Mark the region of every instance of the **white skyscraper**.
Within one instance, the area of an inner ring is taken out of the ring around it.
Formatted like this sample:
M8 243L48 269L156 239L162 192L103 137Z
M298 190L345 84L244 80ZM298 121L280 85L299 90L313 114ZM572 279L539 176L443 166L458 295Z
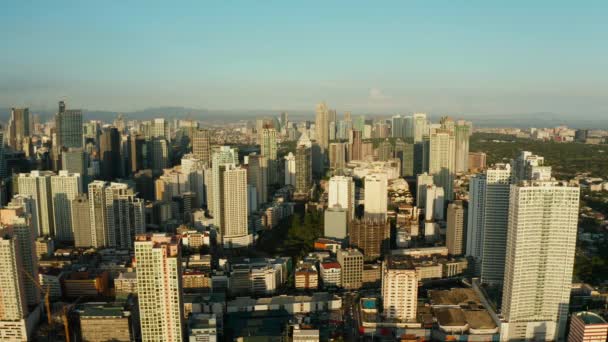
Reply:
M206 202L205 189L205 176L206 162L192 154L188 154L181 158L181 170L187 179L187 186L190 191L196 194L196 207L199 208Z
M373 173L366 176L364 180L365 191L364 202L364 214L366 218L382 220L387 218L387 211L388 199L387 201L388 192L387 188L388 184L387 173Z
M180 237L161 234L135 236L135 257L137 264L137 286L142 342L149 342L168 341L177 342L183 341L183 330L184 324L183 311L181 265L181 244Z
M37 236L54 236L55 232L54 227L53 211L51 191L51 177L55 173L48 171L33 171L30 173L23 173L18 175L18 187L20 195L29 195L33 199L35 207L38 223L37 225L38 229Z
M520 155L511 161L511 166L513 170L513 176L515 180L551 180L551 176L552 170L551 166L544 166L544 157L536 155L528 151L521 151Z
M426 173L424 173L417 176L417 184L416 203L419 208L423 208L426 204L426 194L425 189L427 185L433 185L434 183L433 176Z
M438 129L430 134L429 149L429 174L434 175L434 184L445 189L446 200L453 200L453 186L455 171L455 150L454 135L451 131L443 129Z
M219 169L221 165L230 164L238 165L238 154L237 150L228 146L222 146L212 154L212 171L210 179L205 181L207 185L207 204L209 213L213 216L216 225L221 227L221 215L216 215L216 208L220 208L221 194L215 190L220 187L220 176Z
M564 339L567 319L576 246L580 191L578 186L570 186L567 182L545 181L523 181L510 187L510 196L503 293L501 313L505 321L501 328L501 341L529 340L544 341Z
M418 280L416 274L416 270L409 259L398 256L390 256L382 263L382 295L384 312L384 316L389 319L397 319L403 321L416 321L417 307Z
M220 233L225 247L245 247L252 243L252 236L248 231L248 219L247 210L248 206L247 195L247 170L232 164L225 164L219 167L220 177L218 192L221 197L221 201L218 212L221 217Z
M296 159L293 153L289 152L287 156L283 157L285 158L284 174L285 180L284 179L285 185L291 185L295 187L296 183Z
M440 187L433 185L427 185L423 190L425 193L426 203L424 207L425 213L425 220L428 221L433 221L431 220L439 221L444 219L445 197L444 189Z
M101 181L95 181L89 184L89 198L92 240L93 247L108 247L131 248L136 234L141 234L145 232L145 224L144 201L136 197L133 189L128 184L120 183L112 183Z
M351 177L343 176L332 176L329 181L329 185L328 208L340 207L348 210L349 221L354 218L355 204L355 185Z
M425 113L414 113L413 116L413 135L415 143L423 141L423 136L428 135L428 125L427 118Z
M51 176L51 188L53 208L53 214L55 230L55 236L58 241L74 241L72 221L72 208L71 203L82 191L82 183L79 174L70 173L66 170L61 170L58 175Z

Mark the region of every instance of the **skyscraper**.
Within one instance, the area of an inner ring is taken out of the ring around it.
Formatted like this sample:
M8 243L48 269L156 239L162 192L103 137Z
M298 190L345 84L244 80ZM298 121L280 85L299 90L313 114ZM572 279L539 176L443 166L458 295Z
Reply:
M544 341L564 339L567 320L576 246L580 191L578 186L570 186L567 182L545 181L523 181L510 187L510 193L503 293L501 312L505 321L501 328L501 340L529 340Z
M37 236L54 236L55 232L54 225L52 200L51 191L51 177L53 173L49 171L33 171L30 173L22 173L17 177L19 194L31 196L35 209L38 229Z
M127 184L123 183L112 183L101 181L94 181L88 185L92 243L93 247L108 247L131 248L135 235L145 232L144 200L135 197L135 190Z
M453 185L455 173L455 168L454 159L455 155L454 136L452 132L442 129L438 129L430 134L429 151L429 174L434 175L434 183L439 186L445 189L446 198L448 201L453 199Z
M142 342L166 341L179 342L184 341L183 336L184 323L183 312L181 265L181 244L180 237L161 234L136 235L135 240L135 257L137 264L137 288Z
M382 263L382 295L384 311L384 316L389 319L397 319L401 321L416 321L417 307L418 280L416 275L416 271L410 260L402 256L390 256Z
M148 143L148 155L149 165L152 170L159 171L169 167L169 143L167 139L161 138L152 138Z
M267 166L266 170L268 174L267 177L269 184L274 184L278 183L277 172L278 165L277 164L277 143L276 139L277 135L277 132L274 128L266 127L262 129L261 154L262 156L266 157L268 166Z
M219 210L219 215L221 219L219 227L222 240L224 246L229 248L236 247L245 247L249 245L253 242L248 230L247 197L247 170L232 164L224 164L219 167L220 177L219 187L217 189L221 199Z
M458 200L448 205L447 214L447 226L446 243L449 255L459 255L463 254L464 250L465 209L461 200Z
M399 115L392 116L391 135L394 138L404 138L406 137L406 133L405 118Z
M30 136L30 114L28 108L11 108L11 112L8 124L7 131L7 144L13 148L17 150L23 150L23 139Z
M327 105L323 102L318 104L316 108L315 127L315 134L316 140L321 148L322 155L325 155L329 145L329 118L330 114Z
M511 174L511 167L507 164L497 164L493 167L488 169L479 179L480 184L477 185L483 193L482 198L483 202L480 206L476 204L469 209L474 212L469 216L472 221L473 226L470 226L470 233L474 238L480 234L482 238L481 247L481 280L485 283L498 285L502 283L504 275L506 245L509 204L509 189L512 181ZM475 230L479 224L478 215L482 215L482 227L480 233ZM475 211L481 206L482 214ZM480 192L477 191L471 195L474 196Z
M131 173L135 173L145 168L145 162L146 158L145 151L145 147L146 143L145 138L142 134L134 133L129 136L129 170Z
M85 189L88 185L88 163L89 165L88 154L81 148L70 148L62 152L62 169L72 174L79 174L80 176L81 189Z
M428 125L427 118L425 113L414 113L413 116L413 135L415 143L423 141L423 136L428 135Z
M199 129L194 133L192 145L193 153L196 157L203 161L209 167L211 160L211 150L210 135L208 130L204 129Z
M355 184L352 177L344 176L332 176L329 181L328 208L332 208L339 207L347 210L347 214L348 220L352 220L354 218L355 210Z
M221 205L221 192L217 192L220 186L220 166L226 164L231 164L238 165L238 153L236 149L228 146L222 146L212 154L212 168L211 177L206 177L205 182L208 185L206 190L208 211L214 219L214 221L217 226L221 226L221 221L222 217L218 216Z
M103 126L100 137L100 154L99 158L101 162L101 177L105 180L110 180L122 177L121 158L121 138L117 128L110 126Z
M330 143L329 148L329 167L334 170L342 169L346 166L347 156L347 144L342 142L333 142L335 143Z
M395 151L394 155L401 161L401 177L411 177L416 175L414 169L414 144L406 143L399 139L395 143Z
M86 248L93 246L91 225L92 225L90 213L90 207L87 195L85 194L80 194L71 201L71 211L72 215L71 220L73 229L74 243L75 247Z
M455 167L455 172L467 172L469 168L468 165L469 143L469 139L471 134L471 122L467 122L463 120L458 120L455 125Z
M296 185L296 160L294 154L290 152L283 158L285 158L284 167L284 181L285 185L290 185L295 187Z
M55 238L59 241L73 241L74 239L72 220L72 202L82 191L82 185L80 175L61 170L58 175L51 176L51 188L53 208L53 213L55 232Z
M296 165L296 179L295 192L301 194L308 194L312 186L312 157L311 148L307 147L304 145L299 145L296 149L295 161Z
M83 141L82 110L71 110L65 109L65 103L62 101L59 102L59 110L55 117L55 127L57 134L59 149L68 148L77 148L82 147Z
M386 220L387 216L387 208L388 202L387 198L388 194L388 179L386 173L372 173L365 176L364 183L365 190L364 205L364 212L365 218L377 220L379 221Z
M362 141L362 132L359 130L351 130L349 139L350 143L349 151L350 157L349 155L349 160L362 160L363 158Z
M375 260L388 251L390 247L390 223L386 220L370 218L372 219L353 220L349 226L349 241L351 247L359 249L363 254L365 260Z
M248 184L254 186L256 190L256 202L258 206L268 201L268 174L267 170L268 166L268 159L264 156L253 153L248 156L248 166L247 170ZM256 210L258 209L256 206Z

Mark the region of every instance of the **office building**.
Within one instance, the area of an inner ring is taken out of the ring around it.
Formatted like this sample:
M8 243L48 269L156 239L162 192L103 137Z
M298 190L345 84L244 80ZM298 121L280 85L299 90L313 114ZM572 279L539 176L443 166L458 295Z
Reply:
M150 168L154 171L159 171L169 167L170 160L169 149L169 140L162 138L152 138L148 143L148 160Z
M99 303L88 303L79 307L78 313L80 332L83 341L92 342L104 342L108 341L117 342L129 342L136 336L133 327L135 316L131 310L123 304Z
M425 221L441 221L444 219L445 197L444 189L433 184L429 185L422 189L426 201L423 207L425 214Z
M390 224L387 220L370 218L370 219L355 220L350 223L349 228L349 241L351 247L356 248L362 252L366 261L378 259L382 255L390 249Z
M132 175L137 172L146 168L146 141L144 136L138 133L134 133L128 136L128 142L129 146L128 169Z
M262 131L261 151L261 155L266 158L267 166L266 170L267 174L267 178L268 184L277 184L279 180L278 181L277 169L278 171L277 158L277 131L273 128L265 127Z
M418 301L417 297L418 291L418 282L416 270L412 263L407 257L399 256L388 256L386 260L382 263L382 283L383 315L388 319L396 319L405 322L412 322L416 320Z
M349 160L363 160L362 134L361 130L351 130L349 134Z
M487 158L486 153L482 152L469 152L468 157L468 169L472 171L476 171L485 169L486 167L486 160Z
M74 243L75 247L80 247L85 248L93 246L91 225L92 225L90 213L90 205L86 194L80 194L71 200L71 220L73 232Z
M112 183L101 181L95 181L90 183L88 188L90 212L91 228L92 246L97 248L104 247L131 248L135 236L145 232L144 200L136 197L134 189L130 185L123 183Z
M462 255L464 252L464 247L465 217L465 210L461 200L458 200L448 205L447 214L447 224L446 243L449 255Z
M54 173L47 171L33 171L30 173L22 173L18 175L18 194L32 197L35 212L34 219L38 221L34 224L38 229L37 236L55 236L53 212L51 185L51 177Z
M269 171L268 173L269 162L268 157L254 153L253 153L248 156L248 163L247 172L248 184L255 187L256 195L256 200L257 206L255 206L256 211L261 204L268 202L268 179Z
M568 337L568 342L603 342L608 340L608 323L598 314L591 312L578 312L571 315L570 329Z
M455 125L454 129L455 143L455 172L467 172L469 169L468 163L469 157L469 141L472 130L472 123L462 120L458 120Z
M328 208L336 208L336 207L345 209L348 213L348 220L352 220L354 218L355 210L355 184L352 177L344 176L332 176L329 181L328 202Z
M161 234L147 235L141 235L135 236L135 258L137 262L137 288L142 342L161 341L174 341L179 342L183 341L184 317L183 311L181 265L181 246L180 237Z
M373 173L366 176L364 180L365 193L364 202L364 214L366 218L373 219L381 221L386 219L387 215L388 195L387 185L388 187L388 181L386 173Z
M401 177L412 177L416 175L414 167L414 145L410 143L406 143L401 140L397 140L395 143L394 156L401 161Z
M339 142L333 142L335 143L330 143L329 148L329 167L333 170L338 170L344 168L346 164L347 160L347 143Z
M296 186L296 159L293 153L289 152L284 158L285 158L284 165L284 184L286 185L290 185L294 187Z
M433 175L434 179L434 184L444 189L447 201L453 200L453 185L455 173L455 148L454 135L451 131L443 129L438 129L430 134L429 149L429 174Z
M473 196L481 191L483 192L482 200L483 200L482 210L483 215L476 212L477 208L472 205L470 210L474 211L470 217L474 222L469 231L475 240L481 234L482 241L481 244L481 280L485 283L498 285L502 284L505 268L505 256L507 237L507 229L509 206L509 201L510 185L512 180L511 175L511 167L507 164L498 164L487 170L479 179L481 190L474 193ZM481 232L475 231L479 225L479 216L482 215L482 221ZM472 242L472 246L476 245L479 242ZM471 199L472 203L476 199Z
M423 137L428 134L428 125L427 118L425 113L414 113L413 116L413 137L415 143L423 141Z
M83 145L83 131L82 110L67 110L64 101L59 101L59 110L55 116L55 129L57 136L57 142L58 152L66 148L81 148Z
M11 108L11 111L7 129L6 140L7 145L17 150L22 151L24 150L23 145L24 139L30 136L30 114L28 108Z
M391 136L394 138L405 138L406 136L406 132L405 117L399 116L401 115L397 115L392 117L391 132Z
M511 165L514 181L523 180L540 180L542 181L551 180L551 175L552 171L551 166L544 165L544 157L536 155L528 151L521 151L520 155L516 158L512 160Z
M363 254L355 249L349 248L347 249L342 249L337 251L337 260L341 268L341 283L343 288L349 290L354 290L359 289L362 285L363 266L364 258Z
M324 102L318 104L316 108L315 127L315 139L321 148L322 155L325 155L329 145L329 121L330 111Z
M72 202L78 195L82 193L82 187L81 178L79 174L70 173L65 170L61 170L58 175L51 176L51 189L53 209L53 214L55 233L55 239L59 241L74 241L73 227L72 222Z
M324 211L324 236L327 237L341 240L346 238L348 234L347 226L350 220L348 216L348 210L343 208L337 207L330 207Z
M295 192L304 195L308 195L311 189L312 185L312 153L311 148L307 147L304 145L299 145L296 149L295 161L296 165L296 175L295 173L296 181Z
M72 174L80 174L80 181L82 189L86 188L88 185L88 164L89 166L88 154L81 148L70 148L63 151L62 154L62 169Z
M252 237L248 229L248 216L246 208L248 208L247 199L247 170L232 164L223 164L218 167L218 182L214 189L220 197L219 205L215 208L216 212L216 217L220 219L215 221L220 229L220 233L224 246L229 248L246 247L252 243Z
M121 146L121 138L120 134L116 128L111 126L104 126L101 131L100 139L99 158L101 162L101 178L105 180L111 180L122 177Z
M417 178L416 199L416 203L418 207L423 208L426 204L426 194L425 190L426 186L434 184L433 176L426 173L418 174Z
M216 314L204 313L195 313L190 316L188 320L188 342L217 342L218 330L217 318ZM218 326L221 327L222 323Z
M202 160L205 165L209 166L211 161L211 149L210 134L208 130L204 129L200 129L195 131L192 139L192 149L193 153L198 159Z
M565 335L576 247L580 189L565 182L549 181L522 181L510 187L504 281L501 313L505 321L501 328L501 340L531 340L544 341L565 339Z

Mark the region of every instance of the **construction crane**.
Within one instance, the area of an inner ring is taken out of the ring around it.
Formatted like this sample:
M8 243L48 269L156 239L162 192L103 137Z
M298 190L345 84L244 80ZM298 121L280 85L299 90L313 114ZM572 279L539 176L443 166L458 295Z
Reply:
M71 338L69 322L69 314L73 308L73 307L79 303L82 298L83 297L78 297L74 302L70 304L63 307L62 322L63 320L65 335L65 341L67 342L71 342Z
M50 285L47 285L46 290L42 288L42 287L34 277L29 272L22 268L21 269L23 272L32 282L44 295L44 301L46 314L49 327L52 326L52 315L50 303Z

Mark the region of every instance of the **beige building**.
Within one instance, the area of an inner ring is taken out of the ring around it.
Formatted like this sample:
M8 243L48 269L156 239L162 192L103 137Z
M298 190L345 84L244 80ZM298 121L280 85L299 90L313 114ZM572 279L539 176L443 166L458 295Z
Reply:
M139 301L141 332L143 342L160 341L171 341L180 342L184 340L183 335L184 319L182 311L182 292L181 263L181 246L180 237L162 234L142 234L135 237L135 253L137 272L137 289Z
M447 224L446 243L449 255L460 255L464 253L464 226L465 210L462 201L458 200L448 205L447 216Z
M86 305L79 313L81 337L83 341L92 342L104 342L108 341L119 342L128 342L133 340L132 331L132 324L131 311L125 310L122 306L104 305Z
M398 319L402 321L415 321L417 312L417 303L418 283L417 272L414 268L410 260L406 257L394 256L390 256L383 262L382 271L382 295L384 311L384 316L389 319Z
M358 289L362 286L363 268L363 260L364 258L362 253L355 249L350 248L337 251L337 260L341 267L341 283L343 288L351 290Z

